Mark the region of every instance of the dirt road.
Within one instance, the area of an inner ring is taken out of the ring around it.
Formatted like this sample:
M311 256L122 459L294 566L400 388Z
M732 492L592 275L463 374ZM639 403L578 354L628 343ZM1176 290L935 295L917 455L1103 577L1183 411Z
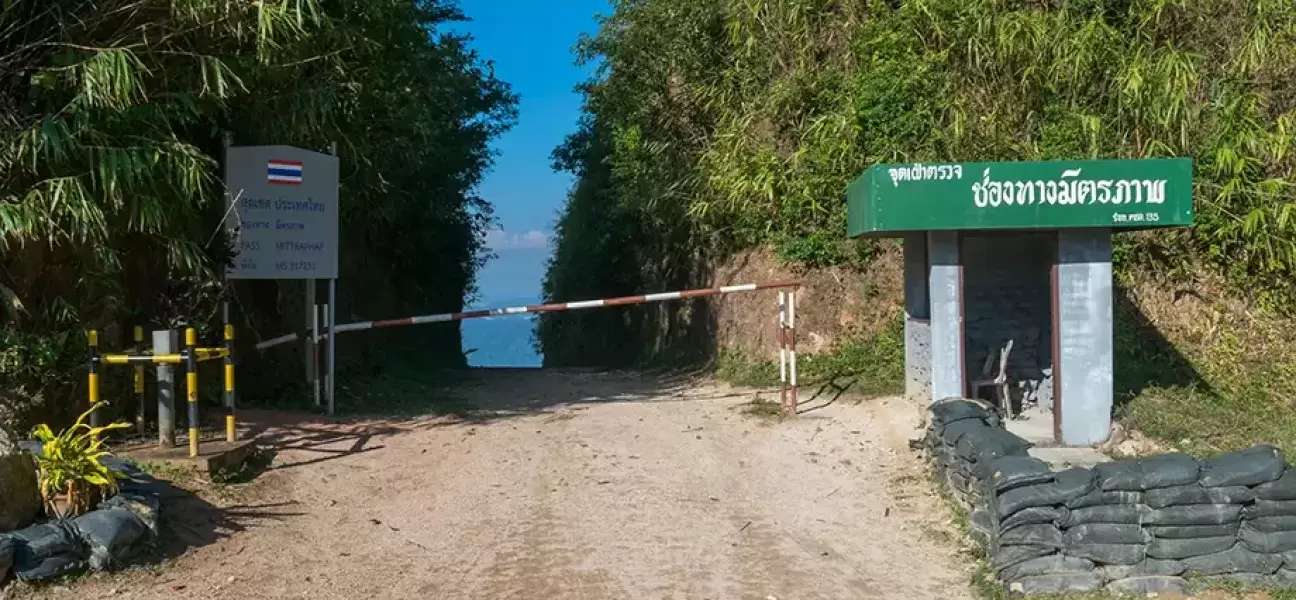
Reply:
M267 426L259 435L280 447L272 468L226 503L216 502L211 519L186 525L190 549L160 568L127 571L39 593L47 597L205 598L506 598L527 599L696 598L729 599L967 598L967 576L943 520L948 517L906 447L919 413L903 402L834 403L779 425L741 413L754 394L704 382L625 373L482 372L457 392L487 416L476 422L447 418L331 423L320 420Z

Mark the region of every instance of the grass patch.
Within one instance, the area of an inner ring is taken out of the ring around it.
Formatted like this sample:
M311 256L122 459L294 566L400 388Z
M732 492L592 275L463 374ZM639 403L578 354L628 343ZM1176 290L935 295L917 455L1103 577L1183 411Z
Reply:
M831 384L857 394L868 396L882 396L900 393L904 390L904 348L902 319L898 318L876 335L867 338L846 340L830 351L815 355L803 355L798 358L798 384L803 387ZM716 374L720 379L738 385L757 387L775 385L779 383L779 370L776 362L757 359L736 351L723 351L717 361Z
M778 402L758 396L751 402L741 406L742 413L746 415L762 419L771 420L776 420L782 418L782 408L779 402Z

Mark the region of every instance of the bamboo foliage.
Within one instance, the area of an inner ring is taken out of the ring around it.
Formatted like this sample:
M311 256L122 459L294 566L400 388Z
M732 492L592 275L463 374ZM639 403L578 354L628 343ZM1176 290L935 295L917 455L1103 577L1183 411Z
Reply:
M622 0L584 47L585 56L603 59L598 77L588 85L586 112L609 140L610 155L598 157L608 173L585 167L585 176L611 177L616 185L599 188L599 200L629 212L623 220L591 222L593 227L616 227L675 215L683 220L660 239L688 239L687 248L718 254L769 242L793 260L820 264L848 260L844 245L844 187L862 170L875 162L1032 160L1056 158L1192 156L1197 164L1198 226L1189 234L1127 237L1120 255L1159 261L1176 272L1204 266L1224 273L1240 288L1277 303L1296 299L1289 282L1296 274L1296 214L1291 140L1296 94L1296 5L1278 0L1202 2L1171 0L1028 2L1017 0L867 0L847 3L812 0ZM568 244L591 238L573 232L550 269L552 294L562 295ZM597 204L573 199L563 221L585 222L572 213ZM635 242L643 249L656 245L646 238ZM596 188L575 186L584 195Z

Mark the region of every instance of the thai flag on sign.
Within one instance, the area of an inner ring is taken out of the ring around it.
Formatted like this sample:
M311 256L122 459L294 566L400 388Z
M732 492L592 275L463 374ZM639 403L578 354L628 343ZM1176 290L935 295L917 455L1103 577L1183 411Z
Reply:
M303 163L299 161L292 161L276 159L269 159L267 174L269 183L283 185L301 185L303 180Z

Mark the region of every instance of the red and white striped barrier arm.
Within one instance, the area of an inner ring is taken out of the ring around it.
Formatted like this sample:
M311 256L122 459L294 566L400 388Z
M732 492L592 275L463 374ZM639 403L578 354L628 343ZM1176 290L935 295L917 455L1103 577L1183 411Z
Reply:
M338 333L371 329L457 321L469 319L511 315L545 313L604 307L622 306L763 290L800 287L801 283L797 281L756 283L612 298L572 302L488 309L468 312L435 314L380 321L369 321L340 325L336 327ZM255 345L259 351L301 339L301 334L294 333L263 341ZM327 332L320 337L327 337Z

